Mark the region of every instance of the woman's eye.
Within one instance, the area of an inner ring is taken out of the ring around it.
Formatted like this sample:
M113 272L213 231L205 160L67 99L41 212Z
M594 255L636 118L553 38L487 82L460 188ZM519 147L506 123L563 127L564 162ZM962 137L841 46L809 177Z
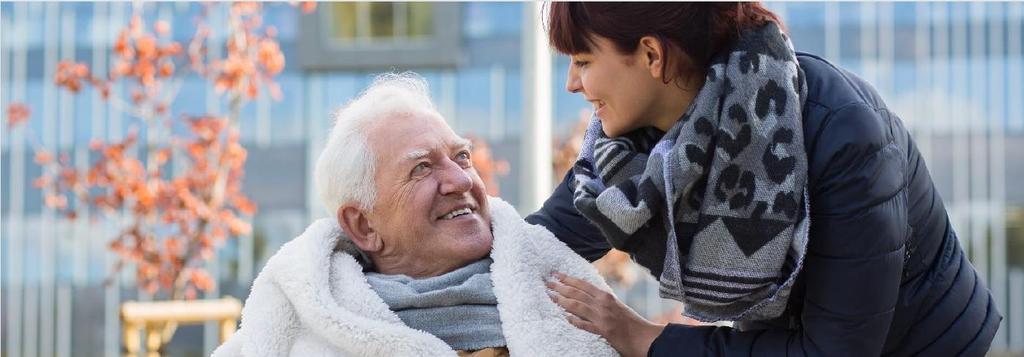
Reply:
M424 174L428 171L430 167L429 163L425 162L421 162L423 163L420 163L414 167L411 173L412 176L420 176Z
M572 62L578 67L582 67L586 66L589 62L585 61L581 61L577 60Z

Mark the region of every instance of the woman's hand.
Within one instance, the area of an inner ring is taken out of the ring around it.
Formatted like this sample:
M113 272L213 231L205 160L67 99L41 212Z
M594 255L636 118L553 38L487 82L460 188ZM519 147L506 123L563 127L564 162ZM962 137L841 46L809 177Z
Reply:
M553 279L545 284L554 293L548 292L553 301L570 313L567 318L572 325L603 337L622 355L627 357L646 356L651 344L661 333L665 326L648 321L617 299L615 295L600 289L585 281L556 272Z

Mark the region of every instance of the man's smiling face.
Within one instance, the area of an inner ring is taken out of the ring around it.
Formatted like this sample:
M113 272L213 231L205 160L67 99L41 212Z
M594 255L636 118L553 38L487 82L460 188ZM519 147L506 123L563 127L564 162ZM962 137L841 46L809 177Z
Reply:
M369 225L382 238L383 246L378 255L398 259L409 276L435 276L455 269L485 257L491 250L493 238L490 228L491 219L483 182L472 165L470 141L456 135L440 117L432 113L423 112L410 114L396 115L370 124L366 132L371 151L375 153L377 162L374 180L377 194L375 201L367 216Z

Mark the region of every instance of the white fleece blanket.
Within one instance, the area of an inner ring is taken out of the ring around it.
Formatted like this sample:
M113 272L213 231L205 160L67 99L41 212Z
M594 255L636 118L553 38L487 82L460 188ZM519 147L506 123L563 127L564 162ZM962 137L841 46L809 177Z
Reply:
M287 243L269 260L256 279L243 309L240 329L212 354L216 357L233 356L456 356L456 352L435 336L406 326L369 286L359 264L351 255L335 250L341 231L334 219L321 219L310 225L303 234ZM510 204L492 196L489 200L493 221L492 278L507 348L512 356L618 356L605 339L570 325L564 317L564 311L547 297L544 279L556 270L580 278L607 290L611 290L592 266L544 228L526 223Z

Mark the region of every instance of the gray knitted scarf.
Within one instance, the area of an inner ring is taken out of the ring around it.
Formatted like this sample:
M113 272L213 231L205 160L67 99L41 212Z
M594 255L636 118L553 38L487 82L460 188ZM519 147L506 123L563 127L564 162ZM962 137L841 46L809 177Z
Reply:
M367 280L371 287L398 316L409 327L429 333L439 338L456 350L475 350L506 345L502 331L490 274L491 258L486 258L440 276L421 279L414 279L404 275L388 275L370 272L366 274Z
M803 141L801 112L806 94L806 83L788 38L772 23L761 28L743 33L734 48L713 58L704 85L686 112L667 133L648 127L617 138L605 137L598 117L593 118L573 170L575 182L574 204L581 214L598 227L613 247L627 252L660 279L662 297L685 302L685 315L701 321L768 319L782 314L794 281L803 264L808 236L807 160Z

